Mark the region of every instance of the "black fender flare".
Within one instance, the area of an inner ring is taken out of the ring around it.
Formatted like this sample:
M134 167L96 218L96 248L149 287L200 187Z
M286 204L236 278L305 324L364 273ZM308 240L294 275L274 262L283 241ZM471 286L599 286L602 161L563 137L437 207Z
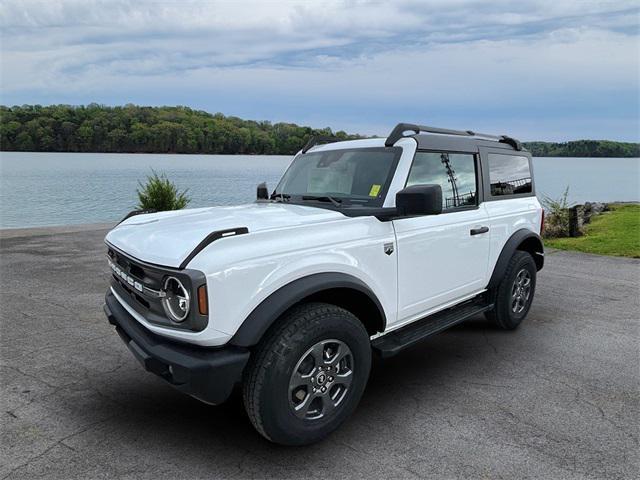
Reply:
M538 270L542 269L544 262L544 249L542 240L540 236L531 230L525 228L515 231L505 244L499 256L495 266L487 288L489 290L497 287L504 275L508 264L514 253L518 250L522 250L527 251L532 254ZM526 245L525 249L520 247Z
M240 347L249 347L257 344L272 324L285 312L294 305L302 300L315 294L334 289L351 289L366 295L377 308L382 321L382 331L386 326L386 316L381 303L371 289L361 280L351 275L337 272L329 272L314 274L300 278L281 287L266 298L251 312L228 343Z

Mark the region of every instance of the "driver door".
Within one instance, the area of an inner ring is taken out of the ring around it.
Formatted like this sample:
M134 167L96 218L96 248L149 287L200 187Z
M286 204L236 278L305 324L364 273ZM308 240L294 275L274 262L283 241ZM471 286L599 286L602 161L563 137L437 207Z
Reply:
M443 197L442 202L443 210L441 214L397 219L393 221L396 234L398 259L398 324L416 319L482 291L486 287L490 240L488 217L483 204L479 203L478 188L478 156L471 153L417 151L405 186L424 184L438 184L442 187Z

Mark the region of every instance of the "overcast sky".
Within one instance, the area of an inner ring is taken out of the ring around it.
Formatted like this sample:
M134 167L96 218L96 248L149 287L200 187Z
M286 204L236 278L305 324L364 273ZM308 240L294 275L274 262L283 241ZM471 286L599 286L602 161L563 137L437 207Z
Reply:
M1 104L9 105L31 103L180 105L252 119L292 122L368 134L386 134L397 122L404 121L514 135L526 140L562 140L590 138L639 141L640 12L637 1L522 0L518 1L322 1L133 1L3 0L0 4L1 49Z

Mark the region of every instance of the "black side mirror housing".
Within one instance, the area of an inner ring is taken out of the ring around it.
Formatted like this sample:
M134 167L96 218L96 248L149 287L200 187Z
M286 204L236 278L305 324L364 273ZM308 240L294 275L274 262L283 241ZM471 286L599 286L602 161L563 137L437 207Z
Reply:
M257 191L256 196L257 200L268 200L269 198L268 188L267 187L266 182L261 182L257 187Z
M436 215L442 213L442 189L440 185L432 184L426 185L414 185L403 189L396 194L396 203L397 215L402 216Z

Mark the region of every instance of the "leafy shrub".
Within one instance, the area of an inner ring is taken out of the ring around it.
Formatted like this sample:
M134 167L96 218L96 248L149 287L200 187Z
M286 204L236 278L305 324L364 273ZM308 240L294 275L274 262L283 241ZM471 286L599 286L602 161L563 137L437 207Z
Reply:
M159 211L176 210L184 208L191 200L186 194L188 190L180 192L175 185L167 177L163 172L159 175L152 169L152 175L147 177L147 181L144 185L138 181L140 187L137 191L139 202L136 208L144 210L155 210Z
M542 200L542 204L545 210L545 224L544 235L546 238L569 237L569 210L572 205L568 201L569 186L567 186L560 198L556 199L546 196Z

